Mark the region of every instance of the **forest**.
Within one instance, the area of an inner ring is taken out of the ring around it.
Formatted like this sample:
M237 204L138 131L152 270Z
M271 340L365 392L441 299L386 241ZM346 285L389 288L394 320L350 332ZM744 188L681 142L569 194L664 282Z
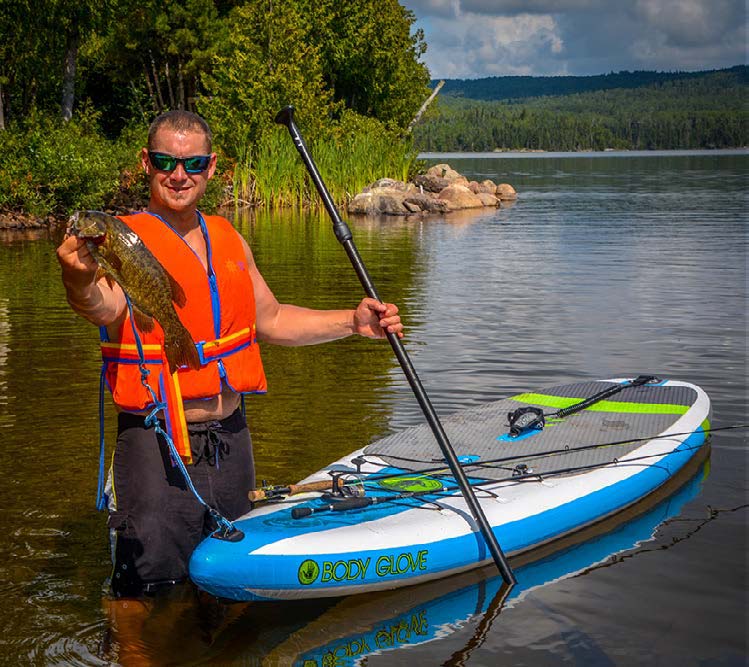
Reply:
M80 207L128 208L142 204L145 192L137 157L151 119L164 110L180 108L198 111L211 124L222 170L209 193L209 205L238 201L262 203L304 199L310 194L288 136L281 142L282 129L272 123L276 112L286 104L296 105L298 124L323 161L330 161L346 147L347 159L342 166L360 170L353 182L345 178L329 184L339 197L375 172L409 169L416 157L409 139L401 140L404 130L428 94L429 73L420 59L426 48L422 31L412 29L415 17L395 0L358 0L353 4L332 0L122 0L2 0L0 10L0 211L20 210L40 215L61 215ZM289 163L294 174L262 167L280 150L279 163Z
M552 77L539 77L540 82L506 87L504 91L520 97L489 102L486 97L499 94L495 78L475 80L486 85L486 89L474 85L459 87L444 85L443 91L455 91L440 96L438 104L415 130L416 145L423 151L471 151L526 150L569 151L619 149L634 150L672 149L701 149L741 147L749 145L749 114L746 103L749 86L749 67L739 67L709 72L658 75L646 72L598 77L558 77L572 80L565 83L549 81ZM542 90L548 91L570 89L570 94L540 94ZM612 82L623 84L620 88L607 87ZM506 77L510 79L526 79L526 77Z
M588 76L499 76L470 79L447 79L441 92L446 96L485 100L506 100L565 95L614 89L630 89L667 83L671 81L700 78L716 72L714 69L692 72L679 71L669 72L647 71L624 71ZM736 75L741 83L746 84L749 80L749 67L741 65L721 71ZM432 86L438 82L434 80L430 82Z

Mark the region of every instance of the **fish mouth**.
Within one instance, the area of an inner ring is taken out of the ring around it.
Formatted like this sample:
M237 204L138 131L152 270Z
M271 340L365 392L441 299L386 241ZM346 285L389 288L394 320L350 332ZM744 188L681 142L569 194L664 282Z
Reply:
M95 224L90 224L80 227L80 212L76 212L70 218L65 232L70 236L74 236L85 239L93 243L98 246L105 242L106 234Z

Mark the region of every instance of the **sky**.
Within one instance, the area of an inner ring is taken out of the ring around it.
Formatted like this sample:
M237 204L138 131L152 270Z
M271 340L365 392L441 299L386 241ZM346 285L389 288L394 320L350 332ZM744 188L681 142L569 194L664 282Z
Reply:
M624 70L691 71L723 68L747 63L747 14L745 0L400 0L401 5L413 11L417 18L416 28L423 28L428 48L423 58L433 78L471 78L514 75L592 75Z

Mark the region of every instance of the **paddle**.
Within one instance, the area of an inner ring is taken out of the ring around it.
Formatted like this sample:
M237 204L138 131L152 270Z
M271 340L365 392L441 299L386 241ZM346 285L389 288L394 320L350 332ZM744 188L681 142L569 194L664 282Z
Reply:
M435 437L444 457L483 536L500 573L507 584L512 585L516 584L516 579L480 506L433 407L420 381L403 345L397 335L386 331L387 338ZM351 232L348 226L341 218L327 189L307 149L304 141L293 119L294 106L287 106L280 110L275 119L277 123L286 126L299 153L332 220L335 236L343 246L368 296L381 301L360 255L353 241Z

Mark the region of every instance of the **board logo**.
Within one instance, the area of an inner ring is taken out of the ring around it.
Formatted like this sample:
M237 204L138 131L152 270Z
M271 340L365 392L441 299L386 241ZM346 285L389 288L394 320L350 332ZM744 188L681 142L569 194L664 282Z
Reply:
M364 559L356 559L318 562L311 559L303 560L298 569L298 581L303 585L310 585L316 582L323 584L334 582L365 581L373 558L368 557ZM409 551L393 554L381 555L373 564L373 574L380 578L391 576L398 576L427 570L427 550L420 550L415 553Z
M443 485L441 481L431 477L420 475L418 476L402 476L384 479L378 481L379 486L391 491L406 492L421 492L439 491L443 489Z
M298 570L298 579L301 585L309 585L315 582L319 576L320 570L319 565L313 560L309 559L304 561L303 561Z

